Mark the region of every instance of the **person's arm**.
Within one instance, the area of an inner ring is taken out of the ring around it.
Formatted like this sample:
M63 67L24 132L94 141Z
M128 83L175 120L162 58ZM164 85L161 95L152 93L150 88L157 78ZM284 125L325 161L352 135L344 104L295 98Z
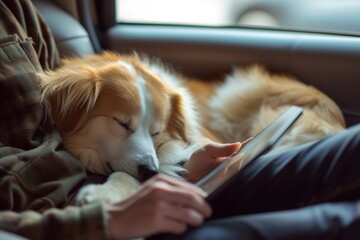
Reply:
M0 3L0 38L6 36L16 34L21 42L23 42L31 39L33 43L31 48L34 48L36 54L29 57L29 59L37 70L39 69L38 64L41 64L40 68L47 69L52 69L58 66L60 61L59 54L54 38L49 27L34 5L31 0L2 0Z
M0 229L9 232L31 239L41 240L42 239L65 239L69 240L76 239L95 239L99 240L104 239L108 239L106 228L106 216L104 206L100 204L90 205L82 207L68 207L62 210L53 208L41 213L29 210L19 213L11 211L4 211L0 212Z
M193 185L182 181L172 179L162 175L158 175L145 182L139 191L123 201L116 203L101 205L103 204L87 205L80 207L68 207L64 209L49 209L43 213L39 213L34 211L25 211L20 213L16 213L12 211L6 211L0 212L0 229L10 232L32 239L109 239L130 239L149 236L160 233L167 233L180 234L186 231L189 226L199 226L205 221L203 220L211 215L211 209L204 199L205 193Z

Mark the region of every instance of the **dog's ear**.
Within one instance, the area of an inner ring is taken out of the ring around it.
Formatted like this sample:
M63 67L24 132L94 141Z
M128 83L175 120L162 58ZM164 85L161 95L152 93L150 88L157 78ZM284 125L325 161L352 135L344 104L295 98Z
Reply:
M183 103L182 99L180 95L176 93L175 93L171 95L170 100L171 105L169 121L168 122L168 132L175 138L181 139L186 142L188 141L188 137L187 130L186 121L183 108Z
M45 106L47 116L52 118L55 124L62 133L70 133L78 129L82 122L86 117L87 113L93 108L100 91L99 87L97 83L96 76L90 68L83 67L78 69L70 69L55 71L50 71L39 75L41 80L42 94L42 102Z

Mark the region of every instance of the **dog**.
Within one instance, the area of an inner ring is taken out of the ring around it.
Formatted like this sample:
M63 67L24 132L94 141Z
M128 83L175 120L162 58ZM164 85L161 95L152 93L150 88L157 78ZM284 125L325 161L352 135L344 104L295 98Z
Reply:
M253 65L247 68L237 68L221 82L210 83L195 79L187 81L187 87L196 99L198 106L206 106L201 109L202 117L202 125L206 126L214 137L212 138L214 141L227 142L233 142L247 139L256 135L282 113L292 105L301 106L304 110L304 114L289 132L281 139L273 149L278 150L294 147L309 142L318 140L326 136L340 131L345 128L345 122L343 114L335 102L319 90L314 87L305 84L291 76L275 74L270 74L264 67L257 65ZM207 94L199 94L199 89L206 89Z
M95 173L109 176L104 184L90 184L82 188L77 195L77 203L84 204L100 201L114 202L125 198L137 190L141 183L157 173L162 173L180 179L185 170L182 166L196 149L211 141L220 142L231 142L242 141L256 134L291 105L304 107L304 116L279 144L279 148L287 148L319 139L327 135L342 130L345 126L345 121L339 108L331 99L317 89L306 85L291 77L270 74L261 66L254 66L247 69L237 68L222 81L211 82L195 79L191 79L171 70L158 60L134 54L127 55L109 52L81 58L64 59L62 64L58 69L40 74L42 93L42 101L48 115L61 133L64 148L80 160L86 169Z

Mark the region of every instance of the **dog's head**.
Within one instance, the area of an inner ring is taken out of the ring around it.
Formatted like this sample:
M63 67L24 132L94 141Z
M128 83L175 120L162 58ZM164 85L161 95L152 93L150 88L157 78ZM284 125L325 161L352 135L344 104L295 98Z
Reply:
M183 152L187 147L192 126L188 126L193 120L189 119L183 94L151 71L148 66L144 65L137 56L122 56L110 53L106 53L99 56L94 56L83 59L67 59L59 69L41 75L43 92L43 101L49 114L62 135L64 142L64 148L80 159L89 170L98 173L107 174L113 171L124 171L141 180L145 180L152 175L160 171L171 174L181 169L177 165L180 160L187 157Z

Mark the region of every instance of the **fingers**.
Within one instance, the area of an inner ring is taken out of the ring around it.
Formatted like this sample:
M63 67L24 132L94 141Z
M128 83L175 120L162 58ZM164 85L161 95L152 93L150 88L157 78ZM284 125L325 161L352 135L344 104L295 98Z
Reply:
M197 187L192 184L176 180L171 179L164 176L160 175L154 178L154 181L156 181L147 187L147 191L151 192L152 196L157 199L161 199L171 203L177 206L182 206L190 208L195 210L201 214L205 217L209 217L211 214L211 208L206 202L204 198L206 193Z
M186 231L186 230L189 225L193 226L197 226L201 225L204 221L204 217L200 214L192 209L174 205L172 204L163 203L163 204L153 211L161 212L165 213L159 216L153 220L157 223L155 223L155 226L158 226L158 232L170 232L176 234L180 234Z
M206 202L203 197L200 196L184 190L185 189L178 188L180 189L176 189L172 188L173 189L166 189L172 194L167 197L168 201L173 203L176 205L188 208L195 210L203 216L206 217L210 217L211 213L211 209L209 205Z
M212 156L217 157L226 157L231 155L236 152L250 142L253 138L252 136L241 143L239 142L223 144L219 143L212 143L208 144L203 147L203 150Z
M211 208L204 198L204 192L195 186L186 182L175 180L163 175L159 175L152 178L145 183L143 191L147 196L147 203L152 202L154 203L153 213L158 217L153 221L157 221L156 226L162 226L157 230L175 233L181 233L185 231L188 225L197 226L203 223L205 218L208 218L211 214Z
M158 225L159 226L160 226L158 230L160 231L158 232L166 232L176 234L180 234L186 231L188 225L186 223L174 220L169 219L167 218L163 218Z
M237 142L233 143L224 144L216 143L211 143L204 146L204 151L208 153L210 155L214 157L226 157L231 155L240 149L242 145L240 142Z
M184 223L187 225L197 226L201 225L204 221L204 219L203 215L202 215L196 211L190 208L179 206L171 205L167 205L169 206L168 211L166 211L165 217L169 219L171 221L175 221L180 223Z
M150 179L146 182L145 182L144 186L151 185L156 182L158 182L160 181L170 185L171 186L173 186L186 189L187 191L192 192L198 194L203 197L205 197L207 196L206 192L205 192L196 186L187 182L183 181L179 181L178 179L173 179L167 176L160 174L158 174Z

